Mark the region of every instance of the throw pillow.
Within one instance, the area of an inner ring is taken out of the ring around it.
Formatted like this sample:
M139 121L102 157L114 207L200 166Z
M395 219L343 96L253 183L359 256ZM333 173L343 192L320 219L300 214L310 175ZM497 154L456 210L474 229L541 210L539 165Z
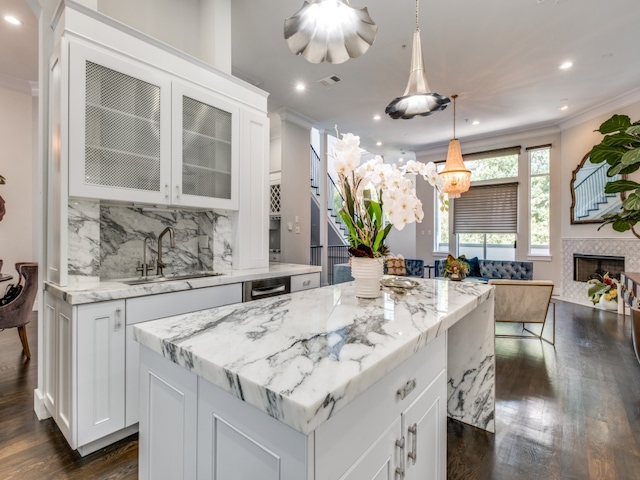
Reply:
M387 257L386 260L387 274L392 275L402 276L406 276L406 269L405 262L403 257Z
M480 271L479 261L478 257L466 258L463 254L459 259L466 261L469 265L470 270L468 275L474 277L479 277L481 276Z

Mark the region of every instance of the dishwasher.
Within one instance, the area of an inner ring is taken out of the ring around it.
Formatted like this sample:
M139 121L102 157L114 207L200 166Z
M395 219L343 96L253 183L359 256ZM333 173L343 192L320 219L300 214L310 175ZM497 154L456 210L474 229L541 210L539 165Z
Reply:
M291 276L284 276L282 277L277 277L243 282L243 302L244 302L290 293Z

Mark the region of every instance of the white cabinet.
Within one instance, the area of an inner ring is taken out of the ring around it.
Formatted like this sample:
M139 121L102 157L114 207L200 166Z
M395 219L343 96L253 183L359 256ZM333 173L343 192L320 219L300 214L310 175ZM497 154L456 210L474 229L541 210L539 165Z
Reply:
M213 92L178 79L166 72L109 51L70 41L69 106L69 196L232 210L238 208L239 107Z
M73 423L72 366L75 362L75 353L73 348L72 331L72 306L46 292L45 291L43 335L43 357L44 371L43 379L44 397L44 404L70 445L75 446L75 432L72 427Z
M85 445L124 428L125 424L125 300L117 300L86 305L78 306L77 325L77 361L78 445Z
M205 288L129 299L126 302L127 313L126 340L126 393L125 397L126 409L125 426L135 425L139 420L139 354L140 346L133 338L133 329L135 324L165 317L197 311L229 304L242 302L242 287L240 283Z
M320 272L311 273L300 275L295 275L291 277L291 292L301 291L314 288L318 288L320 285Z
M197 476L189 478L225 480L256 478L268 480L444 480L446 476L446 334L438 337L389 373L310 434L306 435L282 423L209 382L145 347L141 347L141 364L140 479L171 478L185 478L184 458L197 445ZM193 405L193 397L197 396L197 416L187 409ZM176 452L176 460L166 452ZM170 470L173 476L161 474Z

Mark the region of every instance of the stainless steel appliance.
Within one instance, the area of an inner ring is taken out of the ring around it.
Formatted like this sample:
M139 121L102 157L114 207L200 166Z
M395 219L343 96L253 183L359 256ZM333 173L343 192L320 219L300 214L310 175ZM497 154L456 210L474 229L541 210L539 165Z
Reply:
M243 302L285 294L290 292L291 276L284 276L251 281L243 282Z

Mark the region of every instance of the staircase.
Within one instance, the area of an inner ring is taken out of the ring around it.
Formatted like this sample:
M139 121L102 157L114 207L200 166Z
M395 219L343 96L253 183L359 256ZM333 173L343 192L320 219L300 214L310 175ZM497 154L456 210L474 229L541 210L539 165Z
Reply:
M601 218L601 216L617 206L618 199L618 194L605 194L602 187L606 182L616 180L620 177L607 177L608 164L604 163L596 169L574 186L575 201L574 202L574 218L577 220L588 220L592 218Z

